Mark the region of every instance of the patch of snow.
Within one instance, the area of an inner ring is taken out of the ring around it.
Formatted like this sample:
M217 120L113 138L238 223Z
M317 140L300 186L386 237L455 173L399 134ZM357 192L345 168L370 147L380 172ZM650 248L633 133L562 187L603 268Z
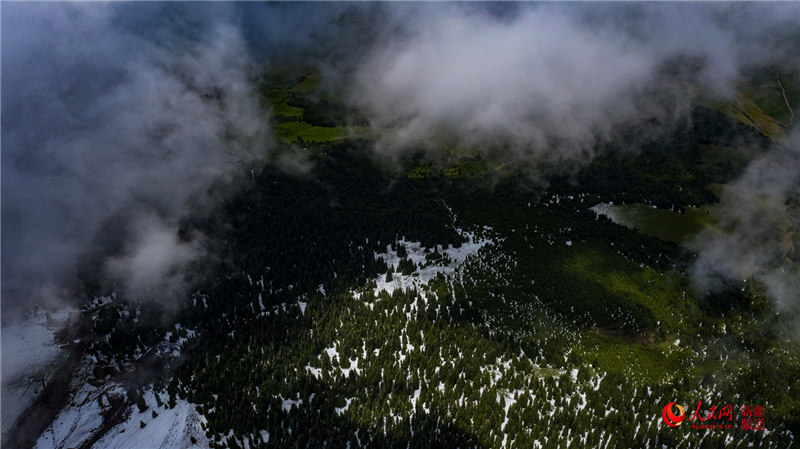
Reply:
M323 351L328 355L329 359L333 360L335 358L338 363L339 359L339 356L338 352L336 348L337 345L334 342L334 345L330 348L325 348Z
M599 388L600 384L604 378L605 376L604 374L603 376L599 376L597 377L597 381L595 384L593 381L593 391L597 391Z
M284 399L281 397L282 404L282 408L285 412L289 412L291 410L292 406L298 406L302 405L303 400L299 399L294 399L296 400L288 399Z
M315 368L309 365L306 365L306 370L310 372L316 379L320 378L322 374L322 369L320 368Z
M498 400L503 399L504 403L504 411L505 417L503 422L501 425L501 430L504 430L508 422L509 418L508 413L511 407L516 403L516 399L514 397L513 393L507 392L502 398L498 398Z
M581 398L582 403L577 406L579 410L583 410L587 404L586 395L587 394L582 392L578 394Z
M405 246L409 258L417 268L411 275L404 275L399 272L394 272L392 281L387 282L384 273L374 279L376 285L373 294L377 295L382 289L391 294L397 289L404 289L417 288L422 285L426 285L440 273L446 275L453 272L471 256L477 254L479 250L485 246L494 242L487 238L478 238L474 232L467 232L457 228L458 232L468 240L458 248L450 247L445 249L437 244L436 251L443 256L440 260L428 261L427 256L432 253L427 251L420 242L407 241L403 239L396 244ZM392 250L391 245L387 245L386 253L375 253L374 258L382 257L389 267L397 267L401 259L396 251Z
M596 213L598 215L602 215L607 217L617 224L619 217L614 208L614 203L599 203L589 209Z
M341 368L342 373L345 377L349 376L349 375L351 371L355 371L356 374L360 375L360 371L361 371L358 365L359 360L357 358L355 359L350 359L350 366L347 368Z
M351 398L346 399L346 403L344 407L338 408L340 407L335 407L334 411L337 415L341 416L344 412L348 410L351 403L355 398L351 397Z
M416 404L419 398L421 393L421 389L417 388L411 397L411 400L412 410L415 410L416 406Z

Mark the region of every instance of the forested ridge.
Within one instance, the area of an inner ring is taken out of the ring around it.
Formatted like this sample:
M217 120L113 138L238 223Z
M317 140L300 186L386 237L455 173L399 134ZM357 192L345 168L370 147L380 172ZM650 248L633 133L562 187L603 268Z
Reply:
M218 246L210 274L199 282L175 319L162 320L156 305L132 303L121 297L106 301L93 329L103 336L90 350L109 371L130 362L164 338L180 345L180 356L152 382L128 390L130 400L141 403L141 392L152 387L170 405L179 397L197 405L211 447L622 447L789 447L800 429L800 349L784 330L787 317L777 314L757 282L735 284L711 296L692 288L687 272L695 256L689 249L615 224L589 208L604 202L644 203L680 212L689 205L712 204L718 200L708 184L730 182L738 173L730 163L706 163L700 156L701 146L742 144L764 149L769 142L758 133L707 109L697 108L691 123L683 124L668 141L645 145L640 152L611 152L577 171L540 180L523 163L496 169L503 162L464 154L445 161L407 160L400 169L379 164L370 154L370 138L301 143L312 168L307 174L291 174L269 167L254 176L237 196L193 225L213 237ZM700 399L705 404L766 405L768 431L670 429L661 422L661 409L671 401L694 406ZM332 119L342 105L293 92L287 101L315 126L347 126ZM408 287L381 291L389 283Z

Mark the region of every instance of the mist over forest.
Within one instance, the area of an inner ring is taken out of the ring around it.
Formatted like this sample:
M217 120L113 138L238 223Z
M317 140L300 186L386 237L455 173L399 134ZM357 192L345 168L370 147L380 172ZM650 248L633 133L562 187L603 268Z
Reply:
M800 171L800 3L506 3L240 2L11 3L2 4L2 218L3 442L11 447L136 447L113 435L139 435L148 423L176 429L165 447L400 446L431 443L464 447L639 446L732 444L786 447L800 430ZM669 401L692 407L698 402L768 405L767 433L740 428L709 433L671 426L660 414ZM609 382L610 378L640 414L608 416ZM75 405L75 397L96 399L98 410ZM40 348L41 361L22 355ZM95 423L65 430L71 421Z

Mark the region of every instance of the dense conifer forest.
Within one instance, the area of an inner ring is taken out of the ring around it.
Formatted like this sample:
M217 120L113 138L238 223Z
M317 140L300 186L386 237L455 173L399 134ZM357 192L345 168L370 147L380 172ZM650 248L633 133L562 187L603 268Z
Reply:
M789 446L798 430L798 346L781 330L782 320L757 283L743 283L710 295L693 288L686 274L695 256L688 248L618 225L591 209L600 203L644 203L681 214L687 206L716 203L710 184L728 182L738 174L729 163L703 161L702 145L768 147L768 139L720 113L697 106L692 121L679 126L668 141L647 143L640 153L613 152L574 173L557 174L545 180L531 178L530 166L505 167L500 160L460 154L442 162L413 157L399 170L382 166L370 155L370 139L355 138L302 144L312 169L299 175L268 167L253 177L238 195L195 225L222 242L212 272L186 301L178 319L158 329L137 328L137 323L152 323L153 306L127 302L123 297L105 302L93 329L104 336L91 348L100 360L133 361L161 338L180 345L180 355L149 384L136 385L128 391L129 400L147 408L140 395L151 388L168 406L181 398L197 405L211 447L563 447L570 444L586 447L706 447ZM705 404L765 404L769 411L768 431L668 429L660 422L661 410L669 401L695 405L700 399ZM308 100L294 92L289 104L303 108L303 118L321 126L345 124L324 121L342 106Z

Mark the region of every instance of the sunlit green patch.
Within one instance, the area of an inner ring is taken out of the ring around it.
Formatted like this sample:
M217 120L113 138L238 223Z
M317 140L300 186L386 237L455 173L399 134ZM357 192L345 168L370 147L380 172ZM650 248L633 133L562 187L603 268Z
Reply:
M581 333L580 344L576 346L575 351L583 360L601 372L615 372L624 374L644 383L654 383L668 381L679 375L681 349L675 345L675 350L665 350L659 346L647 346L635 343L623 338L586 330Z
M266 97L274 118L278 120L285 119L298 120L302 115L302 109L294 106L290 106L287 102L287 98L285 92L280 90L272 90L266 92Z
M726 105L722 110L742 123L752 126L758 129L765 135L771 138L778 140L782 139L784 133L780 124L772 117L767 114L751 99L747 96L742 95Z
M466 160L448 168L445 171L445 175L450 178L475 177L484 175L487 171L485 163L478 161Z
M340 139L348 136L348 132L347 128L320 127L297 121L290 121L275 125L274 130L276 135L280 141L285 143L320 142L325 142Z
M713 206L686 207L683 213L669 210L659 209L644 204L624 204L620 205L609 206L612 210L608 217L619 224L635 228L644 234L674 243L683 243L707 227L712 223Z
M753 74L750 79L740 84L733 100L724 102L718 101L706 101L702 103L706 106L723 113L739 122L753 127L759 130L762 134L775 140L782 141L786 136L786 129L797 121L793 110L800 102L800 88L796 80L798 76L785 72L781 73L774 70L763 70L758 73Z
M303 76L302 79L292 86L289 90L295 92L307 93L315 89L319 85L320 79L320 75L317 73L314 73Z
M799 117L793 117L796 113L796 109L800 102L800 83L798 83L798 74L782 70L762 70L754 75L746 92L751 99L762 111L784 127L791 125Z
M580 250L567 259L566 268L573 276L573 282L583 284L596 292L595 297L606 301L605 306L617 306L631 313L651 329L671 332L682 328L681 314L687 311L686 286L679 276L671 274L665 274L647 266L634 264L616 253L593 250ZM657 322L649 323L651 317Z

